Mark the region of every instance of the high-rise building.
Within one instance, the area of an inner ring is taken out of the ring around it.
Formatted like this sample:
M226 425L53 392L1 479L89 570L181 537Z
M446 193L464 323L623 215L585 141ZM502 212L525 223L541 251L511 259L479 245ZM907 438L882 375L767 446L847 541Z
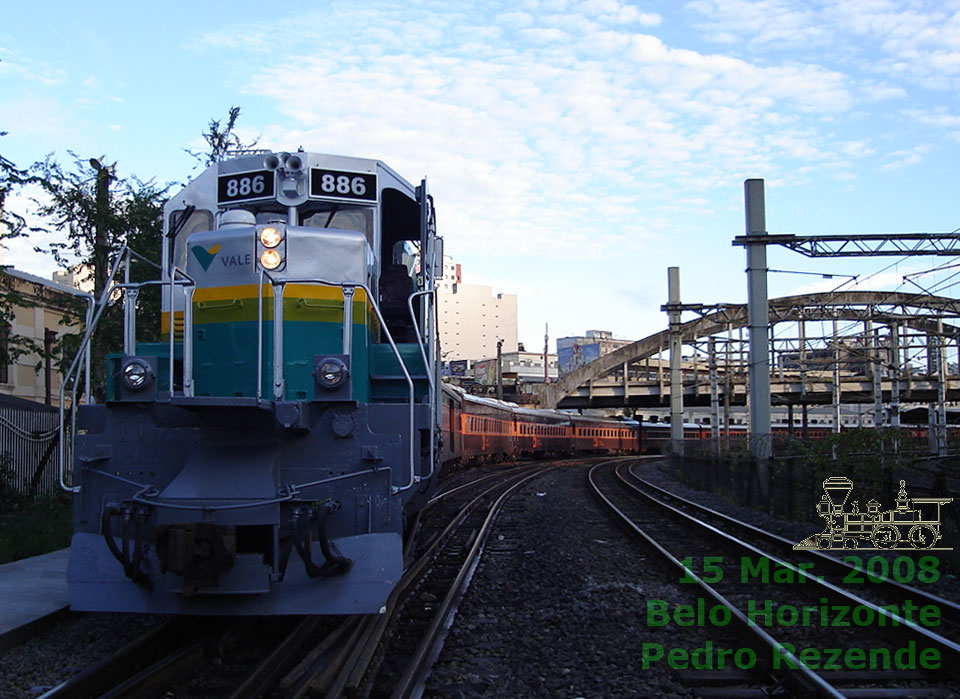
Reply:
M492 287L463 283L461 267L448 256L444 257L444 277L438 281L438 321L443 360L479 359L496 356L498 340L502 340L502 352L514 352L518 350L517 296L513 294L493 294Z

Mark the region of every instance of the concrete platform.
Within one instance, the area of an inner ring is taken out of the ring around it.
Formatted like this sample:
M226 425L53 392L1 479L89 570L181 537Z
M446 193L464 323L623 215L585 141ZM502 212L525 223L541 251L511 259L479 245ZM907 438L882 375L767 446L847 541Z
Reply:
M70 599L67 581L68 548L50 553L0 565L0 651L22 641L35 630L36 626L52 622L68 612Z

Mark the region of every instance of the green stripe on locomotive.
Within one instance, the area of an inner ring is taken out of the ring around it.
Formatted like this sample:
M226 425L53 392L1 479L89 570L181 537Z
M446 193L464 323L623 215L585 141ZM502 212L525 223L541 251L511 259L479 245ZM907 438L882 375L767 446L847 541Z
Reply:
M255 396L258 329L256 288L237 287L198 290L194 305L194 372L195 396ZM326 354L335 355L342 353L343 302L338 288L292 285L283 298L285 400L311 400L314 394L314 356ZM352 399L364 402L369 401L369 348L379 327L362 291L358 291L353 303L353 327L351 371ZM263 397L272 398L273 370L273 298L268 286L262 300L263 383L261 393Z
M256 286L244 285L197 290L193 306L194 364L194 392L196 396L256 397L256 367L258 332ZM343 302L340 288L291 284L284 296L284 400L311 400L314 395L314 355L339 355L342 351ZM392 348L380 335L379 323L362 290L357 290L353 305L353 332L351 358L351 399L361 402L404 402L408 400L409 388ZM269 400L273 398L273 299L270 287L264 287L262 309L263 366L261 396ZM423 400L429 390L419 344L398 342L397 347L414 382L416 400ZM164 342L138 346L138 354L160 356L160 390L166 390L168 344ZM183 349L178 337L176 348L178 364Z

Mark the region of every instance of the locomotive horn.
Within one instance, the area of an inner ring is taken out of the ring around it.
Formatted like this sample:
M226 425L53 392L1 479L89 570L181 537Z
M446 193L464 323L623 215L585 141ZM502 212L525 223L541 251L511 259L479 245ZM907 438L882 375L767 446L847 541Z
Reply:
M264 159L264 167L268 170L273 171L277 169L280 164L280 160L277 155L273 154L269 154Z
M288 170L298 170L302 169L303 165L302 158L298 155L291 155L285 160L285 165Z

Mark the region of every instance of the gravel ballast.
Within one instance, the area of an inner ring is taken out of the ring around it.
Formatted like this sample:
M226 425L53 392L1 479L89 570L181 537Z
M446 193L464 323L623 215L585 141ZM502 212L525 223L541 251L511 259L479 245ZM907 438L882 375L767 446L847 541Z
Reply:
M674 574L629 540L587 491L585 466L555 469L524 488L501 514L427 686L426 696L588 696L593 697L688 696L667 667L641 668L640 653L643 642L663 642L664 628L646 626L646 599L654 598L689 604L696 601L691 590L671 581ZM671 645L694 647L707 639L701 630L669 627Z

